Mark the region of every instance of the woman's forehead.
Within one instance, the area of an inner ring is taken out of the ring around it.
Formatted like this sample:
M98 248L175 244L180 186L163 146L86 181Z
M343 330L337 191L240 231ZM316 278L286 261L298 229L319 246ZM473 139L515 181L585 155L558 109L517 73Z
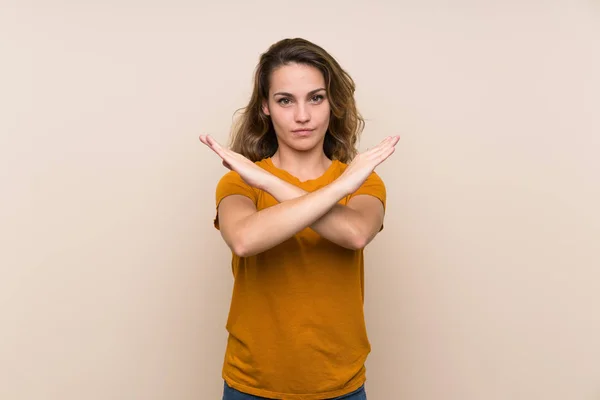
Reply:
M311 66L299 64L288 64L280 67L273 71L270 81L270 91L273 93L280 92L284 92L296 94L305 94L325 86L323 74L316 68Z

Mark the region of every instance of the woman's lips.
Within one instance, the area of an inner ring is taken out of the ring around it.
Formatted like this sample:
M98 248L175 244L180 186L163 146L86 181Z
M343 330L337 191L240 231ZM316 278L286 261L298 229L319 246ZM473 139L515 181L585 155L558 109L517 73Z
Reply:
M302 129L300 130L294 130L292 131L295 135L300 136L307 136L311 134L314 130L315 129Z

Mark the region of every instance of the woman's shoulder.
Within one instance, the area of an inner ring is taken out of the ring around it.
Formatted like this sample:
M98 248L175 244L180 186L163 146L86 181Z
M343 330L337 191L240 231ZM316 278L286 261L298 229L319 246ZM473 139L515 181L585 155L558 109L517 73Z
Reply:
M233 170L226 170L221 176L220 180L235 179L233 180L241 179L241 177L238 172L237 172ZM255 161L254 164L264 169L268 169L269 162L268 159L260 159L262 160Z
M268 169L268 168L271 163L271 161L270 157L266 157L262 159L254 162L255 164L255 165L259 166L264 169Z

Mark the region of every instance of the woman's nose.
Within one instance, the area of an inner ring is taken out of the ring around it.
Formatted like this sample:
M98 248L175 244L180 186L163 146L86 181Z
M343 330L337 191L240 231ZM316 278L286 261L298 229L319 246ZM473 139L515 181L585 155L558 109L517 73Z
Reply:
M296 122L300 123L304 123L309 121L310 119L310 112L307 105L301 104L297 104L295 116Z

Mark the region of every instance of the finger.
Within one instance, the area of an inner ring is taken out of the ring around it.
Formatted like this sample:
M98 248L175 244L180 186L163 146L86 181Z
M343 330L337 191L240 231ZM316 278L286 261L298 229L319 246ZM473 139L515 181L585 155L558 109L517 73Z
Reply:
M399 142L400 137L399 135L395 135L393 136L388 136L383 142L382 140L382 145L385 147L389 146L393 146Z
M399 139L398 135L394 136L389 136L382 141L378 147L379 147L379 151L377 153L381 151L385 151L389 148L394 146L398 143Z
M392 136L387 136L389 137L384 138L379 144L374 147L370 149L367 149L367 152L372 153L377 153L383 149L387 147L393 138Z
M216 151L224 157L228 158L229 160L233 160L237 159L242 160L246 160L246 157L234 151L229 148L225 147L220 144L215 140L211 138L212 140L212 144Z
M381 141L380 145L384 146L388 144L393 138L392 136L388 136L383 140Z
M228 157L223 150L213 138L209 135L201 135L200 137L200 141L206 145L208 147L215 153L225 162Z
M215 144L215 142L218 146L218 143L209 135L200 135L199 138L202 143L214 150Z
M216 153L222 158L226 156L225 149L213 138L209 135L208 135L206 139L208 144L211 148Z
M211 144L207 141L205 137L203 138L201 138L200 141L206 146L212 150L215 151L215 150Z
M366 153L367 158L376 158L380 156L380 154L390 147L390 139L386 139L383 141L378 145Z
M211 144L210 145L220 150L224 148L211 136L209 134L207 137L207 141Z
M376 166L378 165L390 156L395 150L395 143L397 143L397 139L391 137L388 141L386 146L383 146L376 151L369 155L369 159L374 161Z
M387 159L394 153L396 148L395 147L391 147L388 149L380 155L378 162L379 165L381 163Z

